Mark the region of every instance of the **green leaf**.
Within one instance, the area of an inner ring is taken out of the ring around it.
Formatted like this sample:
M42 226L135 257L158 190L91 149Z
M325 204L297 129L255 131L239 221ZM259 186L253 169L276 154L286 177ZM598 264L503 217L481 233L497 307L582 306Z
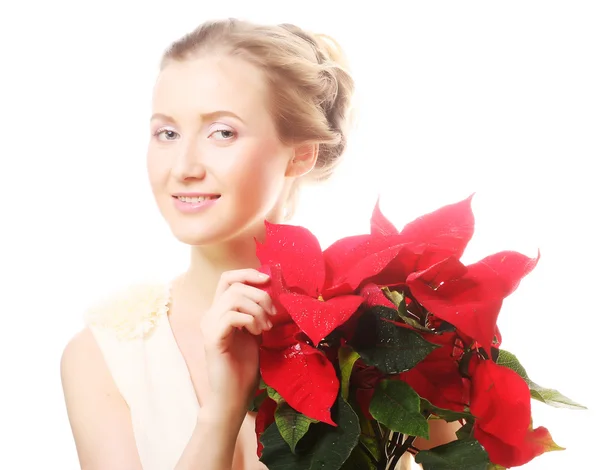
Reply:
M378 439L373 426L374 421L367 419L360 410L357 413L359 420L361 431L359 440L362 445L373 457L374 459L378 461L382 458L379 439ZM356 411L358 407L352 407Z
M278 392L274 389L270 387L267 387L267 393L269 397L279 405L279 404L284 402L284 400Z
M276 423L272 423L261 435L260 440L264 447L260 461L264 463L270 470L310 470L311 453L292 453L289 446L282 437Z
M392 309L380 306L375 306L360 317L357 328L358 333L352 342L355 350L359 353L364 362L377 368L385 374L396 374L409 370L421 361L431 352L439 346L427 341L418 333L403 327L398 326L386 320L393 320L397 313Z
M405 304L405 297L403 293L396 291L390 290L389 287L383 287L382 290L383 292L390 301L399 309L400 305L404 302Z
M409 385L404 382L395 380L383 380L378 385L372 399L369 410L374 418L393 431L408 435L429 438L429 426L426 418L421 414L420 407L420 397Z
M318 440L311 463L310 470L336 470L340 469L358 443L360 432L360 426L358 417L349 403L342 398L338 398L337 407L337 418L335 422L339 425L336 428L325 424L322 426L327 426L326 431Z
M339 363L341 374L341 394L344 399L348 400L349 388L349 383L352 370L355 362L360 356L357 352L353 351L350 347L344 346L339 349L338 354Z
M407 324L413 328L426 333L431 333L429 334L435 333L435 331L430 329L425 326L421 325L417 320L412 317L411 318L408 314L404 315L400 312L400 316L402 320L403 321Z
M396 306L397 310L395 317L389 319L396 320L400 320L412 327L418 330L429 333L435 333L435 331L428 328L419 322L419 320L409 314L406 307L406 299L404 294L397 291L393 291L386 287L385 286L382 290L390 301Z
M382 457L380 449L380 445L379 441L376 437L363 434L360 434L359 441L365 452L371 455L372 459L379 461Z
M289 446L281 435L275 422L266 429L261 438L264 449L260 460L271 470L338 470L348 458L358 442L360 431L359 419L350 405L339 396L333 414L334 421L339 425L335 427L325 423L316 423L310 426L309 430L296 447L296 454L292 453Z
M248 411L251 412L257 412L264 401L267 397L267 392L263 390L259 394L253 397L248 407Z
M360 445L355 447L349 457L345 462L341 468L341 470L377 470L377 466L369 456L368 452Z
M457 439L465 440L474 438L473 437L473 432L474 420L470 420L472 421L466 421L468 422L455 432Z
M472 414L468 412L459 412L445 409L437 407L431 404L427 399L421 398L421 414L432 414L448 422L451 422L463 419L468 420L473 420L474 418Z
M421 464L424 470L487 470L490 461L487 453L478 441L474 439L454 441L450 443L435 447L430 450L418 452L415 459L417 463Z
M398 306L398 314L403 321L412 327L421 331L428 333L434 333L434 331L420 323L419 321L408 313L406 306L406 301L403 295L402 299Z
M310 424L319 422L296 411L288 404L284 402L280 402L275 411L275 421L282 437L287 443L294 454L295 452L296 446L300 440L308 431Z
M505 350L499 350L497 364L507 367L518 373L526 382L530 389L530 394L532 398L551 406L564 408L577 409L587 409L586 407L577 403L553 389L549 389L542 387L531 380L528 376L525 369L518 360L515 355Z

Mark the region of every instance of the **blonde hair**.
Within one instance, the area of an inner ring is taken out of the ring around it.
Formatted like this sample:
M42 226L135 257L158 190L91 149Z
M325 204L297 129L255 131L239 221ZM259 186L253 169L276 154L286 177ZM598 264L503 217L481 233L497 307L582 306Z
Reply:
M291 24L263 25L236 19L207 21L169 46L163 56L160 66L161 70L171 62L192 59L206 53L222 53L241 58L262 70L269 84L271 112L281 141L287 145L319 144L318 158L315 167L307 176L312 181L326 180L338 164L347 144L347 137L352 120L352 100L354 92L354 82L350 74L346 58L339 44L328 35L311 33ZM294 184L289 197L287 218L291 217L297 197L298 184Z

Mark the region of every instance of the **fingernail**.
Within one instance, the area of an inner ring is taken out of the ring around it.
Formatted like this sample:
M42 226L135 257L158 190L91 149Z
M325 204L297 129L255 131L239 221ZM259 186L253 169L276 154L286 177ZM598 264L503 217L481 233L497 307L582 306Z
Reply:
M269 276L268 275L263 273L259 273L259 278L265 280L269 278Z
M272 306L269 312L271 316L272 315L276 315L277 313L276 307Z
M270 322L272 321L267 320L267 325L268 329L271 329L273 326L274 325Z

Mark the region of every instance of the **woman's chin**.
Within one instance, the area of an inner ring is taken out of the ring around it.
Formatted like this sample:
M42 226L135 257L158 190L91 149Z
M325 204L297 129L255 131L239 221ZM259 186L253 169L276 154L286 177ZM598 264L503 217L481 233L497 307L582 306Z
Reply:
M205 234L197 234L199 233L191 234L176 234L175 235L178 241L184 244L191 246L206 246L215 245L219 243L222 239L218 237L208 236Z
M181 243L192 246L202 246L219 245L219 244L247 238L252 240L264 232L264 221L259 224L252 224L236 226L227 226L214 224L210 227L197 227L181 225L172 225L171 230L173 234Z
M193 228L189 227L171 227L171 231L178 241L184 244L192 246L203 246L216 244L223 240L223 235L214 230Z

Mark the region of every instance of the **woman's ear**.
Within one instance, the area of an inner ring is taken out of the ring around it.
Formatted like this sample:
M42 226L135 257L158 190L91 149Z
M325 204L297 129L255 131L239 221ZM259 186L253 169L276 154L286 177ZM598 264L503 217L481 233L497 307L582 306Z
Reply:
M319 144L305 144L294 148L293 156L289 161L286 173L286 176L291 177L300 177L309 173L315 166L317 161L319 148Z

